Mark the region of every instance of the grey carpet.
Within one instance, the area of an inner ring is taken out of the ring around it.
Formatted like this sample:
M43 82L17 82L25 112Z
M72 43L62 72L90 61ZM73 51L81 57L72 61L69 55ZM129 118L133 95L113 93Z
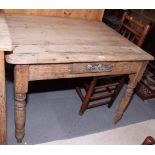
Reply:
M36 144L48 142L58 140L76 137L90 134L108 130L131 124L155 118L155 102L145 103L135 94L127 110L124 115L123 119L117 124L113 124L113 117L116 111L118 104L123 93L125 89L125 86L113 105L110 109L105 106L100 107L86 111L83 116L79 116L78 113L80 106L80 100L75 91L73 86L69 87L70 80L63 79L63 80L40 81L36 82L30 83L27 108L26 133L22 144ZM6 92L7 90L7 102L8 124L8 144L17 144L14 134L14 97L13 84L11 81L7 81Z

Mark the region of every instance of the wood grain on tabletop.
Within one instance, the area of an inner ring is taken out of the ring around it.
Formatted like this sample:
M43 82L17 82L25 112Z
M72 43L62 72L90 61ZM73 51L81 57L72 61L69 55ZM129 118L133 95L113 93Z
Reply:
M53 63L84 62L107 61L122 61L145 60L151 60L154 58L148 54L138 47L107 26L103 23L95 21L84 20L70 19L55 17L32 16L20 15L7 15L7 20L13 44L14 49L13 54L6 55L6 59L8 63L19 64L47 63Z
M12 43L11 38L8 27L7 23L5 19L5 15L4 14L0 14L0 51L11 51L12 49Z

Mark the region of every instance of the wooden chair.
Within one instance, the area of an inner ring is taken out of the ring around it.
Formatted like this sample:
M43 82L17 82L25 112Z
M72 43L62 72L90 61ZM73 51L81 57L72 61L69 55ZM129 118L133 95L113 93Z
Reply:
M78 86L76 87L76 91L77 93L80 97L82 101L82 105L80 111L79 110L79 115L83 115L83 114L87 108L88 109L93 108L104 105L108 105L109 109L112 105L112 104L116 98L122 86L124 79L125 78L118 79L116 81L116 76L115 79L112 77L102 78L104 77L96 78L98 77L93 77L93 78L90 82L90 84L84 84L85 96L83 94L80 87ZM96 100L100 100L103 99L103 101L92 104L88 104L92 101L92 102Z
M79 114L82 115L88 109L93 108L107 104L109 108L111 107L116 98L119 93L124 82L125 77L118 78L115 82L114 77L113 77L107 80L106 80L101 77L99 78L93 77L93 78L90 82L90 84L84 84L83 86L85 91L85 95L83 95L83 94L80 87L78 86L76 87L76 91L77 93L80 97L82 101L81 110L80 108ZM142 23L131 16L130 16L125 12L120 22L120 23L116 29L117 33L118 32L129 40L136 44L137 46L141 47L148 32L150 28L150 26ZM95 100L99 100L100 99L104 99L104 101L95 103L94 104L90 104L90 102ZM104 82L99 82L101 80ZM96 93L96 90L100 90L98 91ZM108 101L107 99L108 97Z
M125 37L129 40L136 44L137 46L141 47L148 32L150 28L150 25L145 24L137 20L131 16L128 15L127 12L125 12L122 18L120 23L116 29L116 31L123 35Z

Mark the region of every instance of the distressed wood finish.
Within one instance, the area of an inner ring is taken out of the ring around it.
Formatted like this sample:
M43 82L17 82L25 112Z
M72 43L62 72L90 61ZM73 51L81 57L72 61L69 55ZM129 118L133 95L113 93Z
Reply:
M26 111L26 103L25 98L26 100L26 95L28 91L29 67L28 65L16 65L15 68L14 73L15 95L15 135L18 142L22 142L22 140L25 134L25 128Z
M12 44L9 31L8 28L8 26L6 22L4 14L0 14L0 144L6 144L7 142L7 131L6 127L7 122L6 115L6 101L5 96L6 98L5 89L5 74L4 57L4 51L8 50L8 51L12 50Z
M7 142L7 137L6 122L6 101L5 96L6 98L5 93L5 76L4 61L4 52L0 51L0 144L6 144Z
M146 53L145 55L139 47L132 47L133 45L131 44L127 47L124 46L122 47L118 45L114 46L108 45L109 46L103 45L109 42L110 38L109 39L100 46L100 45L96 46L95 43L93 46L91 45L84 46L80 45L76 46L69 44L71 45L63 46L56 45L51 46L45 45L44 46L30 45L20 46L15 48L14 53L7 55L6 56L6 60L8 63L15 64L35 64L56 63L60 63L83 62L87 62L118 61L135 61L133 60L139 61L146 60L150 59L150 55ZM87 52L84 51L86 50Z
M8 63L16 64L20 64L53 63L59 63L82 62L88 62L111 61L137 61L146 60L150 59L150 55L143 52L143 50L138 47L110 28L101 22L84 20L57 18L59 17L42 17L14 15L7 15L7 20L9 27L13 44L14 50L13 54L7 55L6 59ZM141 57L138 56L141 55Z
M7 15L6 18L11 35L13 47L13 53L6 55L6 61L9 63L16 64L15 71L15 113L16 133L16 137L19 142L21 142L24 135L24 129L26 113L25 110L25 100L28 87L28 81L37 80L41 80L59 78L67 78L95 76L104 76L126 74L130 74L130 81L126 92L116 114L115 121L118 121L122 116L131 96L131 93L137 82L142 76L147 61L153 60L153 57L146 53L141 49L104 24L94 21L53 17L28 16L22 15ZM88 65L99 64L107 65L114 65L111 69L100 71L88 70Z
M122 118L123 114L126 109L133 94L134 89L139 81L140 81L142 77L148 63L147 61L143 62L142 62L137 69L137 72L134 74L130 74L129 77L129 82L127 87L126 92L125 92L123 97L117 110L116 114L114 118L114 122L116 123Z
M91 72L85 69L89 64L95 64L93 63L80 63L62 64L44 65L30 65L29 72L30 72L29 76L29 80L31 81L38 80L50 79L67 78L85 77L100 76L106 76L110 74L111 75L131 74L137 72L137 67L139 66L139 62L106 62L102 63L100 62L98 63L105 64L112 64L114 65L112 70L109 72Z
M11 38L8 27L7 23L5 19L5 15L4 14L0 14L0 51L11 51L12 49L12 43Z
M104 13L104 10L102 9L45 9L47 10L43 9L25 9L27 10L21 9L8 9L10 10L5 9L4 12L4 13L11 14L22 14L31 15L48 16L56 16L61 17L74 18L87 19L92 20L96 20L101 21Z
M58 16L60 16L59 12L61 12L61 16L70 17L82 18L83 17L85 19L97 20L101 20L104 12L103 10L78 10L77 9L76 14L74 10L63 10L63 12L62 14L62 10L28 10L30 11L22 10L4 10L4 12L2 13L0 15L0 144L5 144L7 143L7 139L6 118L6 111L5 92L5 81L4 62L4 51L12 51L13 49L12 38L12 34L10 37L10 35L7 22L5 18L6 18L4 14L2 14L5 12L9 13L13 13L18 12L22 13L22 11L27 12L27 14L34 14L34 12L38 14L38 11L43 15ZM17 101L16 102L17 112L19 109L20 109L18 105L19 105L21 99L19 95L17 94L16 93L16 97ZM20 140L23 135L21 134L20 136L20 130L18 135L17 133L16 135L20 142ZM17 120L17 129L20 128L20 121ZM24 115L19 112L19 115L18 114L18 112L16 113L16 116ZM24 102L24 97L23 95L22 102ZM81 12L80 16L78 16L80 12ZM25 105L23 104L22 104L20 105Z

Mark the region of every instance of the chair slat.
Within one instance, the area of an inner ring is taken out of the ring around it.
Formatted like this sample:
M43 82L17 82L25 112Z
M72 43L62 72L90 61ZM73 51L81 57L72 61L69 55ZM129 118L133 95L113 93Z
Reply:
M111 92L107 92L109 93L98 94L91 97L90 96L90 100L94 100L103 98L111 96L113 93Z
M127 29L124 29L123 35L125 38L127 31Z
M95 87L95 90L101 89L105 88L119 85L119 82L114 82L116 83L112 83L98 86Z
M127 14L125 18L127 19L136 25L142 28L145 28L146 25L135 19L131 16L128 15Z
M122 26L129 30L131 32L140 37L142 35L137 32L132 28L125 24L122 25Z
M87 109L93 108L101 106L106 105L110 103L110 101L104 101L106 102L101 102L94 104L88 106Z

